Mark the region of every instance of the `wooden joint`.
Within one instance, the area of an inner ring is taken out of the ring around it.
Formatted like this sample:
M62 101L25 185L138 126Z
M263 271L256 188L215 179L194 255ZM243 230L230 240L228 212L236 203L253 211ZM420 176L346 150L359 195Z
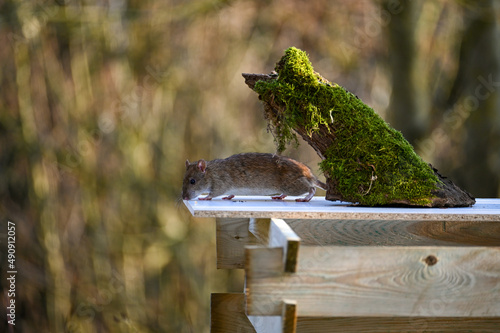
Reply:
M284 220L280 219L276 219L272 218L271 221L269 235L269 247L283 247L283 254L284 272L291 273L295 273L297 270L297 264L299 248L301 239Z

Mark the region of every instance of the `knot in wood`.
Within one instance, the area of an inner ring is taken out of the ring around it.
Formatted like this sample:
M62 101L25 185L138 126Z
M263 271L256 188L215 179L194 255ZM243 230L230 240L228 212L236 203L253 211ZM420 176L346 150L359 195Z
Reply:
M432 266L436 264L438 261L437 257L433 255L431 255L427 256L424 260L424 261L428 266Z

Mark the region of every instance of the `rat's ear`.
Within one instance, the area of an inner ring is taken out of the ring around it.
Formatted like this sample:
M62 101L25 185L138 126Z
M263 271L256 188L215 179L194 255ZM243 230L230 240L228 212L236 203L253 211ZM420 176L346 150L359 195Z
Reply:
M185 163L186 169L189 167L190 163L188 159L187 159Z
M198 161L197 165L199 170L203 173L205 173L206 169L206 161L202 159Z

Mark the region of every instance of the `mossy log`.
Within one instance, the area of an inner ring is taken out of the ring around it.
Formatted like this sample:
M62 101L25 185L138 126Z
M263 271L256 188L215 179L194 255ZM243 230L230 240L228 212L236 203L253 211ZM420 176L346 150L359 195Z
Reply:
M369 107L356 96L337 84L330 82L314 71L306 53L293 47L286 50L285 54L277 64L273 74L243 74L246 84L259 95L259 99L263 102L265 116L273 133L279 151L283 151L288 144L296 139L296 133L312 146L323 160L320 165L327 179L327 200L341 200L369 206L461 207L474 205L475 200L472 196L438 173L436 169L422 160L401 133L391 127Z

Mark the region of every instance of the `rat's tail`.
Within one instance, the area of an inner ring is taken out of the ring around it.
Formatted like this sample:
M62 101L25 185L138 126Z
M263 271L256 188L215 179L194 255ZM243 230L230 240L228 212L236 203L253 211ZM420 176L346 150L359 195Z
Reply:
M317 187L326 191L327 189L327 185L324 183L317 179L316 180L314 185Z

